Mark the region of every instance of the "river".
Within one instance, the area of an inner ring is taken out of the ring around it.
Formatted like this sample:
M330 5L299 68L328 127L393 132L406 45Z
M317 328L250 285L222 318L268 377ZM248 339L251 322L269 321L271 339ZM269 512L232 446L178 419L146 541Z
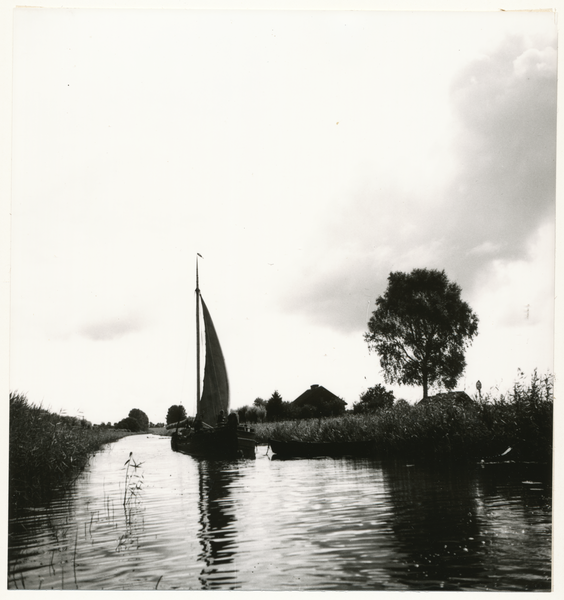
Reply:
M249 590L282 591L342 590L550 591L551 583L552 488L549 468L537 465L512 463L434 466L416 462L346 459L276 460L260 446L255 461L203 462L170 450L170 439L150 434L125 437L96 454L70 491L48 506L32 509L9 524L8 589L99 590Z

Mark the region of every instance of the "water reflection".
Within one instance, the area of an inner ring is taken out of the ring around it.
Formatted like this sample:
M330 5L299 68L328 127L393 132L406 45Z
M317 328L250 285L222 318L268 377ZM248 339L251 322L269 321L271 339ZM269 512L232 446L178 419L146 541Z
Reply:
M545 530L546 537L539 535L539 520L534 517L530 506L522 510L525 497L519 490L522 471L513 472L505 465L500 469L470 465L428 465L424 467L391 462L383 465L384 479L394 511L392 529L404 560L394 568L394 578L411 589L436 590L495 590L501 585L502 589L526 590L549 589L550 583L546 544L550 539L550 525ZM538 556L523 556L523 548L538 549ZM507 480L502 484L495 476L503 473ZM528 527L525 520L533 518L534 527ZM532 536L527 540L527 530Z
M116 552L121 553L130 553L134 556L139 553L140 545L140 541L145 532L143 494L144 473L141 469L143 463L137 463L131 453L129 458L125 465L126 469L125 476L122 509L123 507L123 514L124 532L119 536L117 544Z
M235 463L227 463L211 461L200 461L198 465L199 489L200 496L198 504L200 514L198 538L202 549L197 559L205 564L200 574L199 579L203 589L234 589L238 587L236 570L227 566L233 563L236 548L235 505L230 495L230 489L239 474Z
M508 589L507 581L511 582L509 590L549 590L551 586L551 546L552 482L550 466L532 463L510 463L486 466L478 471L479 502L483 526L483 536L487 553L484 560L491 589Z
M303 505L299 511L301 527L301 535L308 540L310 547L307 553L296 552L295 562L302 560L303 564L294 569L306 583L305 589L334 590L376 590L397 589L386 568L395 558L395 541L390 528L390 510L379 462L361 459L325 460L309 461L308 470L316 468L317 474L309 474L309 481L303 483ZM292 520L291 511L286 517ZM310 485L315 477L315 486Z
M9 589L154 590L253 590L274 591L307 590L550 590L551 562L551 473L530 465L439 466L365 460L334 460L272 461L259 452L255 461L205 462L170 450L170 440L138 436L123 439L95 458L69 495L10 521L8 584ZM142 485L126 485L124 462L131 451L144 465L137 473Z
M383 464L383 476L394 512L392 528L404 559L396 570L393 577L402 582L409 582L411 587L432 590L456 590L479 578L482 569L480 553L480 523L477 515L476 496L477 489L476 480L458 467L450 466L429 466L425 468L392 462Z
M76 553L78 541L78 531L73 516L72 506L68 499L58 499L52 501L51 505L55 510L33 509L24 510L18 519L11 520L9 524L8 571L8 587L12 589L29 589L29 581L36 573L40 573L38 584L31 589L40 589L46 579L57 581L58 585L77 588L76 571L68 562L59 560L61 555Z

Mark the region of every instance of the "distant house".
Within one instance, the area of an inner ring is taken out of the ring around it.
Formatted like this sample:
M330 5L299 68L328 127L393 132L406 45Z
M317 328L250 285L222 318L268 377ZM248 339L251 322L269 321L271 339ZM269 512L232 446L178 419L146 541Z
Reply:
M461 406L468 407L477 404L469 395L462 391L451 391L437 394L433 396L429 396L425 399L423 399L416 404L423 404L421 405L432 404L456 404Z
M344 413L346 409L346 402L322 386L314 384L291 403L290 405L293 410L302 417L338 416Z

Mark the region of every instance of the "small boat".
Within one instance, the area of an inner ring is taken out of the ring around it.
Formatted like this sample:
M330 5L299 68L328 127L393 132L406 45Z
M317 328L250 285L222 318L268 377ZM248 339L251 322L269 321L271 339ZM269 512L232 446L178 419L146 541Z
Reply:
M361 457L370 457L375 455L376 445L374 441L331 442L282 441L270 439L268 443L274 455L278 457L293 458L332 457L344 457L348 456Z
M237 413L229 413L229 385L224 357L217 334L208 309L201 295L199 287L198 262L196 257L196 327L197 349L197 410L195 419L186 419L175 424L175 429L171 441L172 450L200 458L227 459L256 457L256 445L254 429L239 424ZM201 306L205 333L205 361L202 393L200 393L200 308Z

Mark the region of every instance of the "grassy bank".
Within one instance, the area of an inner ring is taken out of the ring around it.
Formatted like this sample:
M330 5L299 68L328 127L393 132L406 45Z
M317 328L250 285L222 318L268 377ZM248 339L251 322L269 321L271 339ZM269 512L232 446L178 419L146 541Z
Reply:
M30 506L49 499L53 494L65 489L78 475L88 462L90 456L105 444L130 434L128 432L109 429L90 429L73 426L67 423L58 415L29 403L26 397L20 394L10 394L9 469L9 504L10 514L25 506Z
M531 460L550 461L552 456L553 396L553 381L551 376L540 378L535 374L527 384L521 376L509 394L495 398L488 396L466 405L446 401L435 403L411 405L399 399L391 408L368 414L346 414L340 417L267 423L255 425L258 443L267 443L268 439L314 441L347 441L376 440L379 455L383 457L467 458L471 459L492 457L511 447L511 453L507 457L516 460Z
M167 430L166 427L150 427L148 431L149 431L150 434L162 436L168 436L172 435L172 431Z

